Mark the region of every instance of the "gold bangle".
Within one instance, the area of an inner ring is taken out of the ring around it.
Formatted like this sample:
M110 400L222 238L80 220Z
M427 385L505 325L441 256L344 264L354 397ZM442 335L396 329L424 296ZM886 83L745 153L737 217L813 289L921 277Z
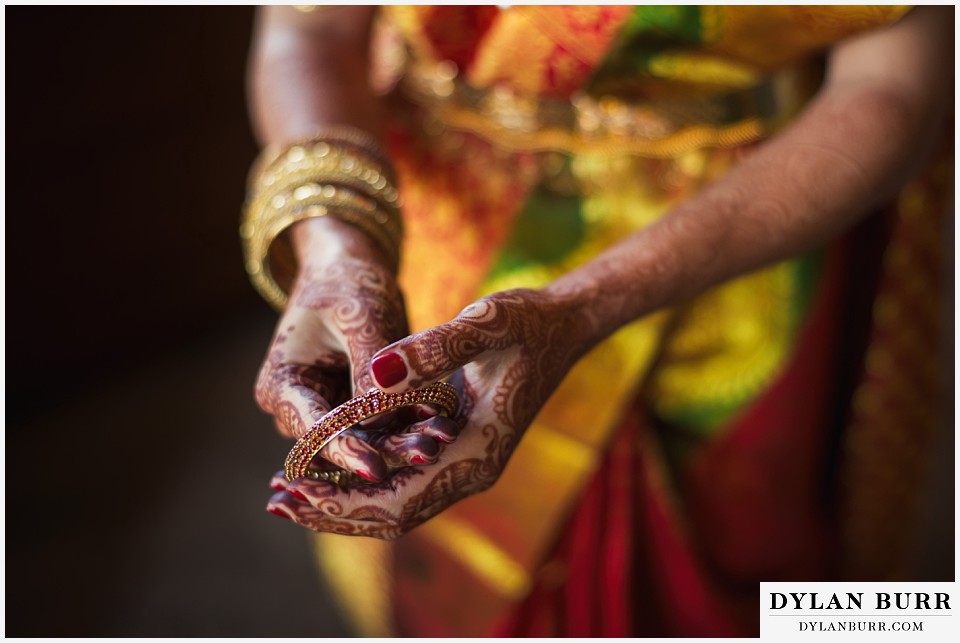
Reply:
M297 221L316 216L332 216L358 227L377 244L394 269L398 268L403 227L399 209L401 205L400 195L393 183L393 172L383 150L372 136L350 127L332 127L321 130L324 140L310 139L285 146L266 148L254 163L248 181L248 198L240 228L246 269L256 290L277 310L282 310L289 300L284 287L278 283L270 264L271 247L285 229ZM279 266L291 264L287 261L276 264L278 275L285 279Z
M326 445L342 433L362 421L392 410L416 404L430 404L438 406L449 417L453 417L459 408L459 395L454 387L444 382L438 382L422 388L400 393L386 393L376 390L350 400L332 410L314 424L312 428L298 440L287 456L284 467L286 478L290 481L307 476L309 463Z
M293 191L300 187L311 184L335 184L347 187L377 202L385 211L389 212L395 217L399 217L399 209L401 205L399 194L393 187L388 184L386 189L375 189L364 179L345 174L335 170L326 170L320 167L305 167L283 175L270 190L261 190L260 194L274 195Z
M375 160L386 168L390 168L390 159L386 151L374 136L357 128L346 126L330 126L317 129L314 136L307 138L291 141L281 145L276 144L265 147L255 167L265 167L277 161L293 147L303 147L312 146L323 143L333 146L350 148L351 150Z
M309 159L341 164L343 170L353 172L359 165L383 175L387 181L396 182L396 176L390 163L383 161L381 157L369 154L357 148L343 145L336 142L322 139L315 139L291 144L281 149L279 153L268 148L263 151L252 167L250 179L259 179L285 166L299 164Z
M383 146L375 136L364 130L355 127L343 125L329 125L317 129L313 140L319 139L348 145L380 161L386 166L390 165L389 155Z
M333 180L350 185L378 200L386 207L394 209L401 207L400 195L392 179L381 166L370 163L356 156L337 151L324 141L311 146L294 146L279 160L251 174L250 192L257 194L276 191L284 191L299 183L311 181Z
M254 287L267 302L278 311L282 311L288 303L288 295L277 282L273 274L269 259L271 248L284 230L295 223L310 218L325 216L331 216L360 228L380 247L391 268L396 270L399 263L399 249L391 238L386 237L382 228L372 224L367 213L355 209L347 204L334 201L319 204L299 203L293 208L286 209L255 229L245 224L240 228L246 260L245 267Z
M321 206L328 208L329 212L315 212L307 216L323 216L330 215L359 227L373 239L394 265L398 262L402 231L398 219L392 219L374 204L339 187L328 185L313 185L315 189L307 190L299 194L280 195L272 200L270 205L260 204L248 226L242 230L242 235L247 235L253 244L252 249L257 251L254 256L259 259L267 257L270 243L293 221L291 216L312 206ZM278 228L277 221L289 220ZM253 225L253 221L257 221L260 225Z
M390 211L382 208L378 202L345 186L326 183L311 183L299 184L294 188L286 192L265 195L256 199L248 208L245 220L253 227L253 222L260 222L260 228L264 226L286 207L299 204L314 203L345 205L367 214L378 225L382 227L398 248L403 232L402 221L396 211Z

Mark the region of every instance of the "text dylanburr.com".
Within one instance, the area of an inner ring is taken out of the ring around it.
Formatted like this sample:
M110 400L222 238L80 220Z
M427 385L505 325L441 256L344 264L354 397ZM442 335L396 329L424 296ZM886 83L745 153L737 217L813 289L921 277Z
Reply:
M933 641L955 640L960 628L954 611L960 604L960 596L954 583L824 583L761 583L760 615L761 639L781 641L809 641L814 639L871 640L907 635L910 640L921 639Z

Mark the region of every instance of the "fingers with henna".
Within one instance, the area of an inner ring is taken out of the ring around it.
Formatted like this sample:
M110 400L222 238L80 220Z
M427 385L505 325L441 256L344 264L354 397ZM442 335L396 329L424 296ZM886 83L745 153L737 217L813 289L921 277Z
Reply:
M286 491L280 491L272 496L268 502L266 509L268 512L282 518L290 520L294 520L297 513L296 503L299 501Z
M441 449L440 444L429 436L418 433L379 433L371 437L371 444L379 449L387 463L393 467L413 466L433 464L438 459Z
M438 411L429 405L419 405L398 410L390 419L396 422L405 417L428 417L428 419L408 425L400 431L376 430L376 427L359 427L343 434L325 447L320 454L326 460L344 469L352 471L371 482L379 482L387 475L389 467L431 464L435 462L440 450L437 443L448 444L456 440L460 427L453 419L437 415Z
M285 362L282 351L274 349L262 368L258 378L255 391L257 401L261 408L274 416L275 423L280 433L288 437L298 438L307 432L314 422L332 408L327 398L336 394L319 367Z
M321 457L343 469L354 472L370 482L379 482L388 474L388 465L375 448L348 430L331 441L320 452Z
M399 420L405 424L409 425L423 421L438 416L440 412L438 408L429 404L417 404L407 407L403 407L397 411Z
M371 431L385 429L397 424L410 424L401 413L404 409L396 409L379 414L361 421L355 429L360 436L366 431Z
M270 481L269 485L273 490L278 491L283 491L287 488L288 484L284 471L280 470L274 474Z
M496 342L503 339L480 325L472 318L464 318L462 314L457 319L410 336L379 351L370 362L370 377L378 387L387 392L396 392L419 387L443 379L479 357L489 349L498 347Z
M411 425L403 432L412 433L417 433L431 438L437 442L444 444L449 444L455 441L460 433L461 427L455 420L444 416L437 416Z
M271 497L266 507L267 511L279 517L291 520L302 526L312 530L358 536L368 536L384 538L395 538L410 528L398 526L396 515L373 504L364 496L360 496L352 503L333 484L304 480L291 484L287 492L280 492Z
M314 505L304 491L291 484L286 491L277 492L269 499L266 510L270 513L282 518L293 521L305 527L312 529L321 529L325 518Z

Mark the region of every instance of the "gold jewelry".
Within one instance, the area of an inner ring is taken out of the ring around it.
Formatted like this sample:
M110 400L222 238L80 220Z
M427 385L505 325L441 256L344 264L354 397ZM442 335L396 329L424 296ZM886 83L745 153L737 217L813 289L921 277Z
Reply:
M312 167L293 172L277 179L275 186L265 192L276 195L295 191L302 186L322 184L338 185L352 190L373 200L390 218L398 221L400 217L399 211L400 203L399 194L392 186L388 187L389 195L385 194L387 190L377 190L370 187L366 181L337 171L325 170L321 167Z
M328 199L321 197L314 197L294 203L280 210L276 219L272 220L268 231L274 239L284 230L294 223L309 218L329 216L353 225L367 234L381 250L392 269L396 270L399 262L399 239L390 233L385 226L378 225L368 211L343 199Z
M768 76L757 76L745 69L735 74L741 78L736 88L706 96L677 97L669 96L639 100L618 97L617 87L606 88L600 98L579 92L569 99L532 98L500 86L490 89L471 86L451 61L432 63L411 61L404 70L400 88L404 95L423 108L439 128L473 133L506 150L555 151L571 154L632 154L655 158L675 158L689 151L707 146L726 148L757 140L782 124L786 117L797 112L819 86L819 74L806 65L782 70Z
M252 224L241 232L243 237L252 237L253 219L258 215L261 229L270 225L272 221L291 208L313 204L331 206L343 206L360 212L376 226L381 227L391 246L385 249L391 254L399 248L403 231L401 219L380 207L378 202L342 185L309 182L302 184L291 190L266 196L270 198L259 199L250 206L247 218Z
M248 199L240 229L246 269L255 288L276 310L282 310L288 302L287 293L293 272L285 269L295 265L289 243L275 244L289 226L303 219L320 216L331 216L358 227L378 245L395 271L398 266L403 227L399 209L401 205L400 195L394 184L394 174L383 149L371 135L351 127L337 126L320 130L321 139L312 139L283 146L270 146L263 151L252 167L248 183Z
M265 147L259 160L259 164L270 164L276 161L286 152L293 147L301 147L325 143L340 147L347 147L376 161L386 167L390 167L389 156L374 136L357 128L342 126L319 127L314 136L309 138L296 140L282 145L275 144Z
M350 486L359 482L365 482L362 477L352 472L340 469L326 471L309 470L304 477L313 480L321 480L331 482L342 487Z
M385 166L390 167L389 154L372 134L361 129L343 125L332 125L319 128L314 136L314 140L323 140L349 146L374 158Z
M348 200L347 204L368 212L377 224L385 227L394 248L385 248L388 255L397 254L403 229L399 211L399 195L395 188L386 181L379 169L366 169L362 162L352 157L342 157L331 155L331 159L323 158L316 163L299 147L294 147L286 157L294 159L292 163L284 163L278 171L263 171L250 192L257 195L249 205L245 219L249 222L274 216L270 211L278 211L292 201L319 203L316 197L328 199Z
M394 269L398 266L402 229L399 217L392 217L381 209L375 201L344 187L326 184L306 183L287 193L262 196L248 207L240 230L246 262L247 271L258 290L269 302L281 310L286 304L286 295L276 282L268 259L284 230L294 223L307 218L330 215L360 228L376 242ZM289 248L283 247L286 255L293 255Z
M285 190L300 182L333 179L367 193L388 208L395 209L401 206L400 197L390 172L382 166L342 149L335 148L326 142L322 141L312 145L308 144L291 146L275 161L264 166L253 175L256 184L250 187L257 193L267 190Z
M454 387L444 382L438 382L422 388L400 393L386 393L376 390L350 400L332 410L314 424L310 431L300 438L288 454L284 467L286 478L291 481L308 475L308 465L317 454L331 441L345 431L362 421L395 409L416 404L430 404L439 406L442 412L449 416L453 416L459 408L459 395Z
M297 204L296 209L289 209L272 219L269 225L262 225L257 229L244 225L241 229L245 255L247 259L245 267L253 285L265 300L278 311L282 311L288 303L288 294L278 283L274 276L268 256L276 251L271 249L278 242L281 233L295 223L310 218L325 216L333 216L338 219L356 226L365 232L382 248L390 265L395 269L399 260L398 256L391 241L383 237L383 229L371 225L369 217L347 205L334 202L330 206L313 204Z

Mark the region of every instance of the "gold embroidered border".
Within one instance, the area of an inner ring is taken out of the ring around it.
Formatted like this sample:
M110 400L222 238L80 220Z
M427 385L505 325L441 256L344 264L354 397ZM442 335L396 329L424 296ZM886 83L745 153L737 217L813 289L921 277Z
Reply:
M401 84L402 91L412 101L423 106L443 126L475 133L504 149L518 151L558 151L576 154L590 153L631 154L659 158L672 158L689 151L705 147L734 147L760 139L799 108L810 94L813 84L807 69L791 69L768 77L753 87L695 99L668 99L639 103L633 103L610 97L598 99L580 93L569 101L530 98L499 87L487 90L472 87L459 78L457 67L449 61L434 64L410 63Z

